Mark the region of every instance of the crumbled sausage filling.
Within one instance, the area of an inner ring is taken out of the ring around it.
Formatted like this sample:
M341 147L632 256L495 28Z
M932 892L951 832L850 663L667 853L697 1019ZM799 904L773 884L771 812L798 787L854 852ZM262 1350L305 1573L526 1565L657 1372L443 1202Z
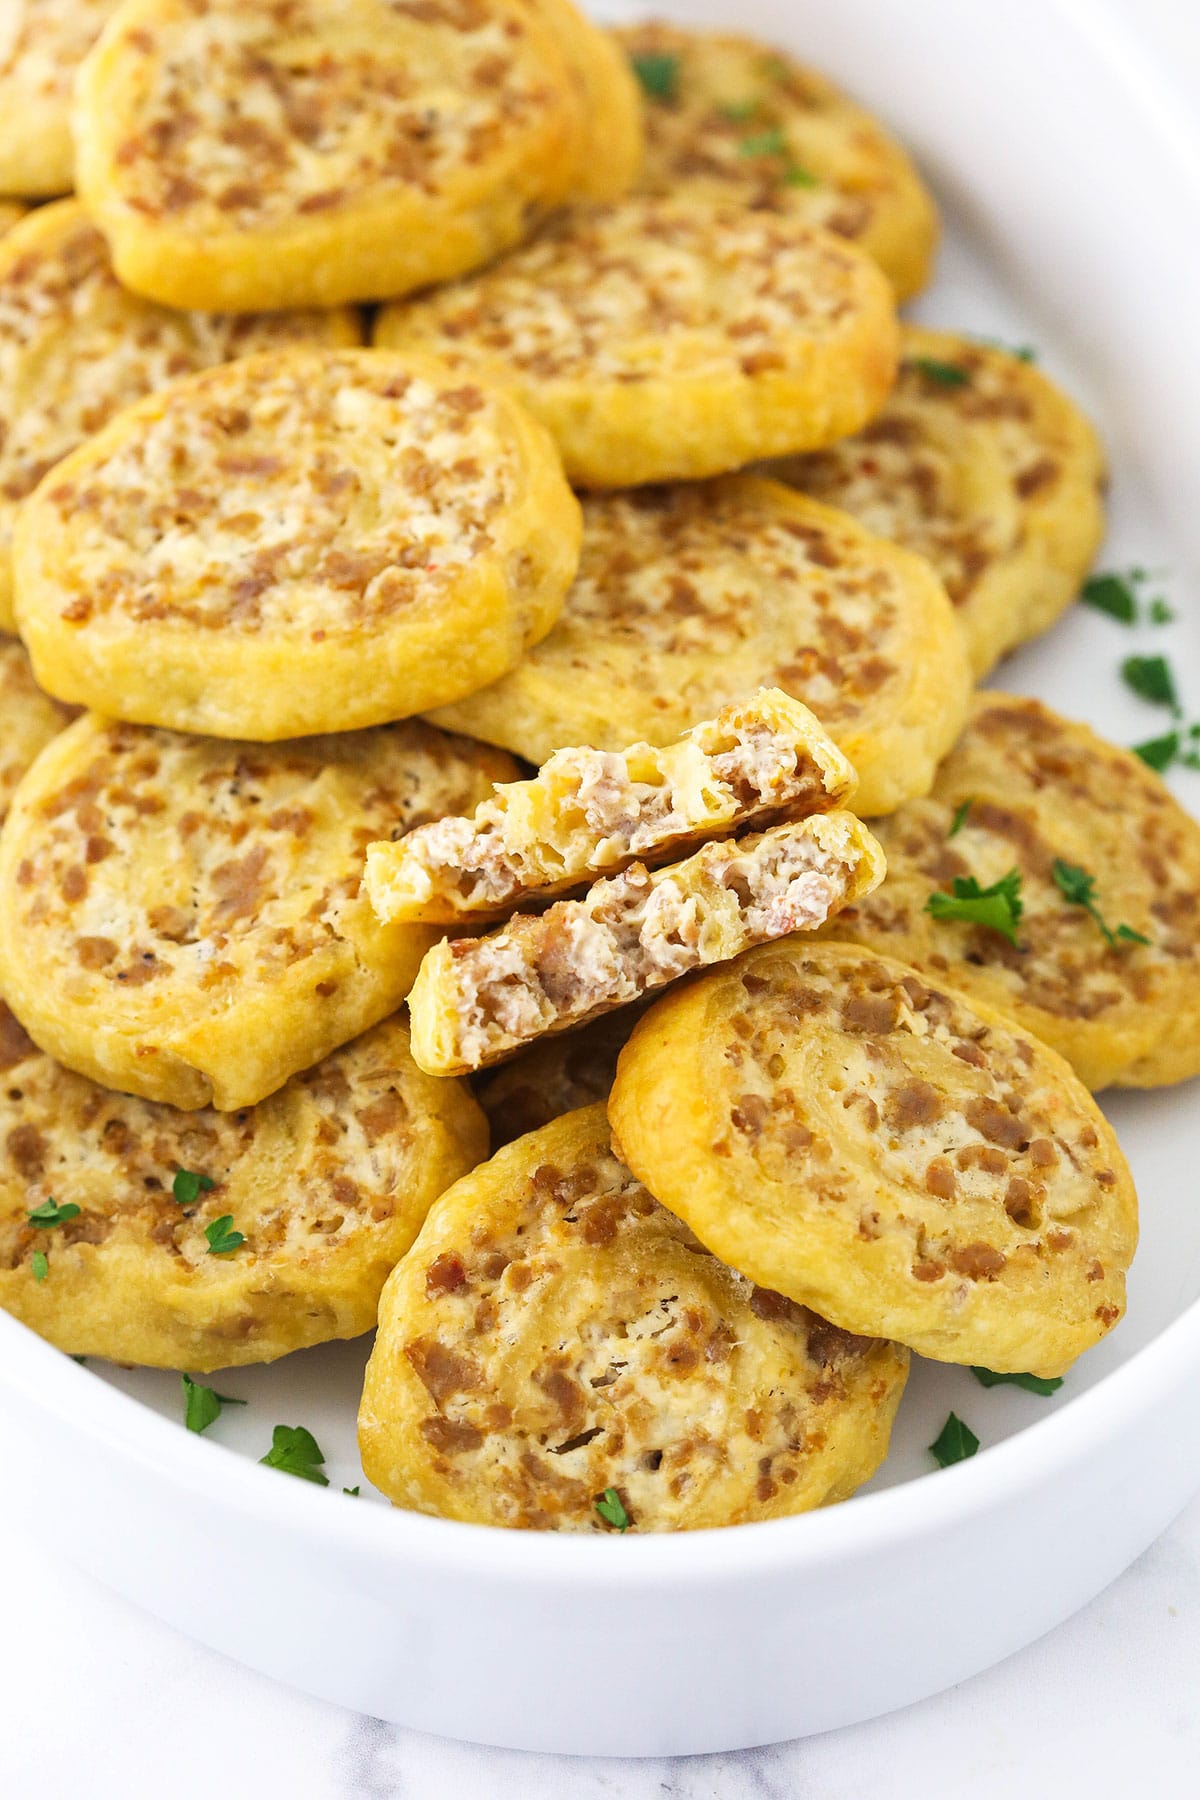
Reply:
M850 889L857 868L851 852L832 850L799 825L781 827L741 842L710 844L683 865L652 874L638 863L617 877L595 884L584 899L559 903L541 916L520 916L486 939L456 941L451 962L456 1044L469 1065L522 1041L633 1000L687 972L730 957L749 946L825 923Z
M388 7L323 7L314 0L271 0L248 7L235 0L192 0L179 17L127 32L125 50L137 99L115 151L122 200L144 218L211 232L262 230L335 211L374 189L405 188L435 196L490 162L503 162L560 102L549 67L518 11L476 0L392 0Z
M1067 461L1080 454L1073 419L1069 428L1020 360L965 341L931 359L948 361L964 378L955 386L924 374L918 342L903 359L897 384L881 411L861 432L823 450L792 459L784 467L786 478L807 494L848 512L867 528L928 558L956 606L964 605L988 570L1001 558L1021 551L1027 538L1029 504L1043 502L1059 484Z
M1195 825L1163 785L1126 754L1079 733L1035 701L982 696L968 728L941 769L931 797L908 803L878 825L889 864L889 879L844 921L849 934L949 978L956 964L986 970L999 977L1015 999L1061 1019L1106 1024L1130 1009L1153 1008L1168 982L1195 979L1200 966L1200 844ZM930 920L925 909L930 892L971 876L987 884L1012 866L1020 870L1023 907L1017 947L988 927ZM1082 860L1080 825L1086 823L1088 867L1098 875L1102 909L1148 938L1148 944L1107 943L1086 911L1066 905L1054 877L1055 859ZM958 832L948 837L956 809L970 802Z
M0 83L5 91L4 104L9 105L8 88L20 97L28 96L42 104L57 103L65 112L70 103L76 70L120 0L35 0L24 5L12 0L12 24L6 19L0 41Z
M724 203L700 209L668 199L636 198L565 215L532 241L486 271L405 309L398 319L405 335L434 341L449 360L475 361L482 354L536 380L638 383L674 374L727 376L731 364L749 377L790 369L808 356L811 344L828 342L853 329L866 299L863 271L837 241L790 220Z
M914 626L913 576L848 519L799 505L763 483L720 479L585 497L581 565L555 627L508 677L450 710L453 724L505 743L508 707L533 715L540 755L545 756L579 729L580 697L603 693L623 734L617 741L584 698L593 742L618 750L628 740L629 720L661 742L763 684L776 685L810 708L838 742L894 713L909 685Z
M524 891L652 855L683 837L753 820L762 825L765 813L810 812L826 804L830 784L822 767L797 743L795 733L751 717L734 725L727 748L711 749L695 741L673 747L667 755L639 745L634 752L616 753L584 748L559 750L543 768L538 784L554 808L531 825L524 815L528 804L524 790L515 788L515 808L503 788L477 810L473 818L448 817L407 834L392 868L406 897L423 900L434 894L456 896L464 911L516 901ZM631 771L634 764L652 769L656 779L640 779Z
M361 935L366 905L357 901L364 845L397 818L420 820L470 801L487 788L492 755L413 721L342 736L257 745L188 737L126 724L97 725L62 781L19 820L24 853L17 866L11 908L31 959L73 999L152 1014L167 1005L166 994L207 997L214 1008L241 983L279 982L292 967Z
M120 409L181 376L258 351L323 336L329 327L322 314L310 312L228 315L167 309L129 294L118 284L101 233L80 213L51 240L44 238L7 264L0 279L0 554L9 542L16 508L56 463L99 430ZM18 396L21 404L6 406L5 399Z
M421 1329L396 1348L423 1388L428 1410L418 1428L432 1469L452 1486L484 1484L498 1523L526 1528L586 1531L608 1530L593 1502L609 1486L618 1487L634 1531L685 1525L713 1486L727 1489L734 1516L750 1516L816 1473L836 1416L858 1408L865 1423L903 1375L892 1351L873 1340L853 1337L724 1267L599 1144L591 1155L566 1168L550 1162L536 1167L500 1216L481 1215L468 1240L411 1269L428 1303Z
M4 820L18 782L40 751L72 719L75 710L53 700L39 689L34 680L28 657L18 640L0 637L0 825Z
M281 1094L241 1112L184 1111L106 1090L43 1056L0 1001L0 1273L25 1268L34 1251L48 1248L49 1235L28 1223L28 1212L52 1197L81 1210L53 1231L52 1256L76 1269L74 1246L92 1246L100 1256L111 1237L118 1256L136 1253L161 1260L165 1279L188 1273L218 1289L223 1275L241 1284L247 1258L270 1264L268 1288L285 1280L286 1260L315 1262L342 1248L365 1249L375 1239L385 1260L389 1234L427 1151L422 1115L410 1100L411 1064L402 1064L394 1025L381 1027L295 1079ZM247 1238L236 1263L210 1256L204 1228L230 1210L230 1193L236 1194L237 1226ZM172 1182L178 1169L200 1172L216 1185L186 1211L173 1199ZM286 1185L264 1177L272 1167L287 1169Z
M671 103L646 106L647 153L639 184L645 192L696 191L740 199L748 208L790 210L847 238L862 238L909 178L903 154L873 119L815 71L753 40L681 29L653 19L627 28L619 34L631 56L670 57L677 73Z
M914 1282L964 1290L973 1282L1061 1280L1038 1265L1091 1265L1097 1273L1079 1275L1078 1290L1126 1267L1134 1245L1109 1202L1118 1179L1091 1116L1065 1097L1057 1066L1047 1068L1024 1035L982 1022L962 1000L867 954L859 967L796 959L779 971L750 966L742 977L747 1006L732 1019L725 1061L731 1099L725 1155L736 1137L780 1179L802 1180L813 1204L838 1211L856 1205L855 1160L845 1143L861 1142L861 1164L875 1175L880 1199L854 1223L863 1238L894 1237L903 1244ZM820 1032L824 1046L818 1063L804 1053L809 1034ZM1093 1261L1100 1245L1109 1264ZM885 1208L884 1193L902 1196Z
M519 491L521 471L504 406L475 386L411 376L397 358L352 351L244 361L165 395L160 412L45 494L48 531L61 522L62 547L55 564L58 604L70 624L109 613L139 624L162 621L251 636L272 631L311 642L365 631L409 609L443 604L474 559L497 552L503 512Z

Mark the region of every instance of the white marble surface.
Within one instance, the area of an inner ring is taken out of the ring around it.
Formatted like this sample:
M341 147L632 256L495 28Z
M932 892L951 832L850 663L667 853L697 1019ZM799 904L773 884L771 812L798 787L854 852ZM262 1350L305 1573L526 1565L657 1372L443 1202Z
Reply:
M60 1547L70 1540L70 1517L48 1518L38 1542L16 1543L0 1497L0 1530L5 1570L0 1631L0 1794L7 1800L243 1800L251 1794L293 1800L734 1800L1028 1800L1075 1793L1099 1800L1131 1795L1173 1800L1196 1794L1200 1739L1200 1501L1108 1592L1051 1636L991 1672L902 1714L816 1739L731 1756L637 1763L555 1759L476 1749L410 1733L311 1701L197 1647L111 1595L67 1565ZM603 1680L603 1657L620 1654L619 1645L580 1649L586 1679Z
M634 1764L597 1760L566 1761L475 1749L413 1734L309 1700L202 1649L108 1593L69 1564L70 1517L51 1517L34 1543L21 1538L7 1513L0 1479L0 1533L5 1569L0 1617L0 1795L5 1800L138 1800L157 1794L176 1800L241 1800L252 1793L308 1800L756 1800L1006 1800L1078 1793L1099 1800L1144 1793L1165 1800L1197 1794L1200 1748L1200 1499L1106 1594L1050 1636L982 1677L898 1715L817 1739L729 1756ZM1157 33L1178 73L1200 100L1200 21L1193 0L1124 0L1144 29ZM603 1657L620 1654L620 1645L579 1648L585 1678L603 1681Z

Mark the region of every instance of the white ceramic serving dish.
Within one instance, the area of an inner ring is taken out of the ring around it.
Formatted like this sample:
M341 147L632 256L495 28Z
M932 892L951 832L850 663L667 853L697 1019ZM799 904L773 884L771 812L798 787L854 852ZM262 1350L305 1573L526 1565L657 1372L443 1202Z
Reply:
M1006 1387L984 1392L966 1371L918 1365L902 1407L892 1457L868 1491L826 1513L722 1532L630 1539L504 1533L408 1515L339 1491L362 1481L352 1427L365 1345L341 1345L220 1378L219 1387L249 1401L201 1439L182 1430L176 1377L79 1367L0 1315L0 1442L8 1491L81 1564L179 1628L262 1670L336 1702L425 1730L512 1747L629 1755L713 1751L809 1733L893 1709L981 1670L1051 1628L1127 1566L1200 1485L1200 1297L1200 1097L1195 1084L1169 1093L1115 1096L1110 1107L1140 1183L1144 1229L1126 1320L1048 1402ZM1168 86L1101 4L1085 0L856 0L685 0L656 9L696 23L726 22L789 45L852 87L906 135L938 188L950 223L942 273L920 317L1041 347L1045 362L1091 403L1112 447L1115 480L1109 565L1162 565L1181 611L1196 600L1186 571L1200 568L1200 359L1195 352L1200 230L1200 144ZM1004 668L1001 685L1039 694L1125 742L1154 734L1162 719L1121 689L1115 665L1133 646L1169 649L1193 706L1200 706L1200 636L1195 619L1133 635L1081 608ZM329 1492L256 1466L276 1422L308 1424L329 1455ZM985 1444L973 1461L936 1473L925 1449L953 1406ZM1183 776L1179 791L1195 807L1200 783Z

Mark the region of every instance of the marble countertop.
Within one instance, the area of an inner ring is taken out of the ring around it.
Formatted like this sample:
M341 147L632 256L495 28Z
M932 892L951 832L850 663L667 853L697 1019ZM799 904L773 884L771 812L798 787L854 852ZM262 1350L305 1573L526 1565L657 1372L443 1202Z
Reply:
M1089 1800L1122 1800L1130 1793L1175 1800L1195 1794L1200 1747L1200 1501L1196 1501L1138 1563L1093 1604L1044 1640L981 1677L900 1714L818 1738L735 1755L637 1763L560 1759L469 1747L415 1734L308 1699L197 1646L107 1592L68 1565L59 1547L69 1538L69 1518L48 1518L41 1542L18 1542L0 1497L0 1539L5 1545L4 1603L0 1618L0 1793L8 1800L215 1800L243 1800L252 1794L300 1800L884 1800L1005 1800L1086 1793Z

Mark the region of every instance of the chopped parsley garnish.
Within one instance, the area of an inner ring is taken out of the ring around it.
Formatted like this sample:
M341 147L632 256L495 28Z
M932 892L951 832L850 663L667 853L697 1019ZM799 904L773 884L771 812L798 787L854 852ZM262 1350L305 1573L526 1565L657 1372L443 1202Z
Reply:
M789 154L788 143L782 127L774 126L765 131L747 136L741 140L738 146L739 154L744 157L785 156Z
M1080 595L1083 602L1096 610L1103 612L1123 625L1132 626L1143 618L1143 586L1156 577L1153 572L1141 567L1133 567L1123 573L1106 572L1093 576L1085 583ZM1151 625L1164 625L1172 622L1176 615L1168 601L1162 596L1155 596L1144 602L1144 617Z
M631 1521L618 1492L614 1487L605 1488L603 1495L594 1501L595 1509L604 1521L622 1534L629 1528Z
M360 1485L357 1485L352 1488L344 1487L342 1491L344 1495L351 1497L360 1497Z
M212 1178L206 1175L182 1169L178 1169L174 1177L172 1187L173 1198L182 1207L188 1207L196 1204L202 1193L212 1190L216 1184Z
M970 372L961 365L929 357L916 357L909 360L909 366L913 368L927 380L937 385L949 388L960 388L970 384Z
M947 833L948 839L955 837L963 828L970 810L974 802L973 797L968 797L956 807L950 827Z
M185 1402L185 1425L189 1431L200 1434L216 1421L225 1405L245 1405L246 1401L218 1393L215 1389L193 1381L184 1373L181 1378Z
M52 1197L28 1213L28 1221L30 1225L40 1228L53 1228L78 1216L81 1209L77 1204L69 1203L58 1204Z
M306 1428L277 1425L273 1432L272 1449L259 1461L263 1465L277 1469L321 1486L328 1486L329 1482L321 1466L326 1459L312 1435Z
M1082 908L1090 915L1111 948L1121 943L1135 943L1147 945L1150 940L1124 923L1113 929L1106 922L1098 908L1095 895L1096 884L1094 876L1081 867L1056 859L1053 866L1053 878L1056 886L1068 904Z
M1127 657L1121 664L1122 679L1132 691L1152 704L1168 707L1177 714L1180 709L1177 692L1170 664L1163 655L1141 656Z
M1015 867L986 889L972 876L954 878L951 895L937 890L928 897L925 910L935 919L977 924L998 931L1013 945L1017 945L1016 928L1023 914L1020 871Z
M648 52L631 57L632 68L645 94L652 99L660 101L670 101L676 98L679 92L680 60L677 54Z
M40 1283L46 1280L48 1273L48 1259L45 1253L39 1250L34 1252L31 1257L31 1271L35 1280Z
M1084 604L1109 616L1125 625L1133 625L1138 619L1138 602L1131 579L1114 573L1105 573L1092 577L1085 583L1080 596Z
M204 1234L208 1242L209 1254L222 1255L232 1253L244 1244L245 1236L241 1232L231 1229L233 1225L233 1218L231 1214L227 1214L205 1226Z
M1027 1373L998 1373L979 1366L972 1366L972 1373L985 1388L1003 1384L1013 1385L1040 1396L1051 1396L1063 1386L1063 1377L1043 1378Z
M785 58L770 53L763 60L762 65L763 73L770 79L781 82L790 80L792 72L791 66Z
M744 123L754 118L758 112L761 104L757 97L721 104L717 109L721 116L734 123Z
M819 185L816 177L793 159L785 131L780 125L769 125L764 129L741 138L737 145L738 155L747 158L773 158L786 160L786 165L780 177L786 186L811 188ZM745 122L756 116L759 110L758 102L748 101L720 108L721 112L730 119Z
M1154 739L1147 740L1133 746L1134 753L1151 768L1160 773L1166 770L1179 756L1181 744L1180 735L1176 730Z
M980 1446L980 1441L964 1422L951 1412L935 1442L928 1447L930 1452L941 1469L974 1456Z

